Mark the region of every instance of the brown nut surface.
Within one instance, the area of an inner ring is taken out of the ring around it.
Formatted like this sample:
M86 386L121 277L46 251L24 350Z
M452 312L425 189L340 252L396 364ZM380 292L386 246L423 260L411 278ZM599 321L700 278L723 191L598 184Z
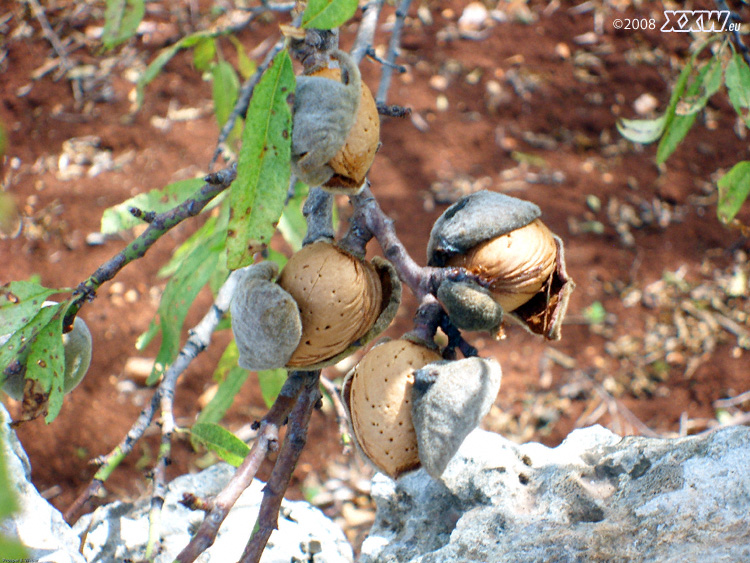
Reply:
M299 308L302 324L301 342L287 363L287 367L318 367L347 349L371 329L383 310L383 283L373 264L358 259L347 252L328 242L318 241L303 248L291 257L279 276L278 284L293 297Z
M356 194L361 190L365 178L373 162L379 145L380 135L380 120L376 104L370 89L366 84L362 81L360 102L355 120L344 145L329 163L335 173L322 187L327 190L335 193ZM315 72L310 76L319 76L338 81L342 78L340 69L325 68Z
M464 254L456 255L449 259L448 266L461 267L491 282L489 288L493 296L506 312L513 311L527 302L544 288L555 268L557 249L553 234L538 218L527 225L511 232L479 244Z
M420 464L416 434L412 420L411 397L415 371L428 364L442 359L437 351L407 340L400 339L383 343L370 350L344 380L342 393L356 441L365 457L382 472L395 479L406 472L418 468Z

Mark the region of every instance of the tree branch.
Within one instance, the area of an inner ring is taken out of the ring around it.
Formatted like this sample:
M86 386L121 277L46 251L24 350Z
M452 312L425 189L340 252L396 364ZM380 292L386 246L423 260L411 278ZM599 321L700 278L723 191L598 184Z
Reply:
M289 428L270 477L264 489L264 494L259 513L256 532L252 534L239 563L258 563L271 533L278 528L278 516L283 496L287 489L293 472L307 439L307 431L313 409L320 398L318 383L320 370L309 372L303 372L304 386L295 406L289 417Z
M383 64L381 78L375 99L377 103L385 105L394 67L397 68L395 61L400 52L401 33L403 28L404 21L410 7L412 0L402 0L396 12L396 19L392 31L386 58L386 64Z
M142 257L155 242L168 231L186 219L198 215L210 201L230 186L236 176L236 167L232 166L216 173L207 175L204 179L205 185L192 197L166 212L155 215L146 230L124 249L102 265L86 280L79 285L73 294L77 296L69 308L63 322L64 327L72 326L75 317L85 301L92 300L100 286L111 279L129 263Z
M213 544L221 524L242 493L252 482L260 465L269 451L275 449L278 439L278 431L297 402L298 397L303 389L307 372L292 372L287 379L279 395L269 411L259 424L259 431L254 443L245 459L222 491L212 500L197 503L207 512L202 523L189 543L174 560L179 563L192 563L204 551ZM191 506L195 505L194 499L190 498L184 500Z

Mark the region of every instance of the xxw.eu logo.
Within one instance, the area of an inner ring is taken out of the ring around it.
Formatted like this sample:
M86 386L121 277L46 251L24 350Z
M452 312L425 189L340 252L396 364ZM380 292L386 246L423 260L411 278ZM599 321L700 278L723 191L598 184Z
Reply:
M726 11L690 10L668 10L664 12L666 20L660 30L664 32L707 32L740 31L739 22L729 22L730 12Z

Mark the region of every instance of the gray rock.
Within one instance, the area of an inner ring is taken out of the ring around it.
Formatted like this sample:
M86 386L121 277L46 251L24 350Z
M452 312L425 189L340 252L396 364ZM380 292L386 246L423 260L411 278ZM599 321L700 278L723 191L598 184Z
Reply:
M672 440L637 437L620 438L600 426L575 431L557 448L552 449L533 443L519 446L495 434L477 430L470 434L438 482L428 477L422 469L395 482L381 475L376 476L372 490L378 509L375 523L362 548L361 563L535 562L653 562L706 563L750 561L750 427L724 428L705 435Z
M352 563L353 557L352 550L340 529L317 509L304 502L283 501L279 521L279 529L273 532L262 558L261 563L287 563L302 562L329 563ZM114 502L80 519L73 528L81 535L87 530L83 552L89 563L109 563L125 559L140 560L144 557L148 534L148 522L149 498L133 503ZM203 498L218 493L232 476L234 469L222 462L194 475L182 475L169 484L164 504L160 550L154 563L171 563L176 555L184 548L203 519L203 512L189 510L178 502L187 491ZM199 557L199 563L238 561L253 528L262 498L264 483L256 480L240 497L222 525L214 545Z
M41 496L30 480L31 470L28 458L16 436L9 426L11 419L6 409L0 403L0 447L6 465L11 487L15 492L20 510L7 519L0 521L0 534L6 537L15 538L25 545L28 551L29 561L44 563L85 563L84 558L78 553L79 539L63 519L61 513Z

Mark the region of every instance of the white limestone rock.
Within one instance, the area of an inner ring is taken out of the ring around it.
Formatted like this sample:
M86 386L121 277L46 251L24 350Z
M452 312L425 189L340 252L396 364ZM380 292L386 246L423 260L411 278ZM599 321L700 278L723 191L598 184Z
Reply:
M478 430L471 433L438 482L421 470L407 475L395 482L378 474L371 489L378 506L376 521L362 548L361 563L440 563L472 561L514 563L606 561L704 563L750 561L750 427L725 428L706 435L670 440L639 437L622 438L598 426L575 431L557 448L551 449L535 443L517 445L496 434Z
M4 458L11 487L15 493L20 509L8 519L0 520L0 534L6 537L18 539L28 550L29 561L43 563L86 563L83 557L78 553L79 539L63 519L61 513L41 496L30 480L31 468L28 458L14 432L9 426L11 418L4 406L0 403L0 446Z
M287 563L304 562L327 563L352 563L353 557L352 550L341 530L321 512L307 503L284 500L279 518L279 529L273 532L262 558L261 563ZM79 520L73 529L81 535L90 527L86 536L83 553L89 563L108 563L129 558L135 561L143 559L148 536L148 514L150 499L145 499L132 503L114 502ZM161 543L154 563L171 563L175 557L189 542L191 535L202 522L203 512L190 510L178 503L186 492L203 498L218 493L233 475L235 469L221 462L195 475L182 475L169 484L163 509ZM214 544L198 558L199 563L223 563L239 559L249 538L256 520L263 494L264 483L256 480L240 497L223 523Z

